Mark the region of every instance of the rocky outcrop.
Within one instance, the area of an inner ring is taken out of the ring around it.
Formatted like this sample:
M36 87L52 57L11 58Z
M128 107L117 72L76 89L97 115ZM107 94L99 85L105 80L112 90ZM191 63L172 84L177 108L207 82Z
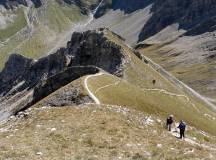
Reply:
M98 31L87 31L83 33L74 33L66 48L61 48L55 53L42 58L36 61L16 54L12 54L9 59L0 75L0 115L3 108L4 112L12 114L22 109L30 106L68 83L85 75L98 73L100 68L110 73L118 76L122 76L122 71L124 67L124 61L125 57L121 47L110 41L104 36L103 30Z
M34 91L34 100L29 106L33 104L47 96L58 89L79 78L86 75L91 74L95 74L99 72L100 71L99 68L92 66L79 66L77 67L72 67L68 68L53 76L52 76L45 80L41 81L40 82L35 88ZM71 103L81 101L80 97L79 99L78 97L79 93L78 90L72 90L67 92L69 93L67 94L71 95ZM58 101L58 103L56 101L56 107L59 103L59 106L65 105L64 98L63 99ZM64 95L63 93L62 97Z
M124 56L120 46L110 41L104 36L103 35L103 31L99 32L92 31L88 31L84 33L74 33L70 42L68 42L67 47L66 49L59 50L59 52L63 52L71 58L69 66L88 65L93 65L103 69L104 70L109 72L109 73L121 76L121 72Z

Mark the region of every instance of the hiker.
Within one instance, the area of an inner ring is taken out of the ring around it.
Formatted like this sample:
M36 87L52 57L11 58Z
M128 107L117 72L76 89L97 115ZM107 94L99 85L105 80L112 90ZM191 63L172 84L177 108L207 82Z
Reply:
M185 133L186 125L184 121L182 120L181 120L178 127L176 127L180 129L180 139L185 138Z
M173 115L170 115L167 119L166 126L169 132L170 131L171 131L172 126L173 122Z
M156 80L152 80L153 85L157 84L156 83Z

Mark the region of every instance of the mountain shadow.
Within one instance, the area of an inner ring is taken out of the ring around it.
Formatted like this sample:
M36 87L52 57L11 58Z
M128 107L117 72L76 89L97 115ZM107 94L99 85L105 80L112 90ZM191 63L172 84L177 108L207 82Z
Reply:
M104 0L97 12L94 16L96 17L94 18L98 18L104 15L107 11L108 10L112 9L115 10L120 10L124 12L125 14L129 14L140 9L142 9L146 7L154 2L154 0Z
M214 0L208 0L210 1L202 0L199 1L195 0L174 0L176 1L170 0L155 0L155 1L151 9L152 15L152 16L144 26L139 36L139 42L144 40L152 36L161 31L161 30L174 23L178 23L179 25L179 29L183 29L187 31L186 35L196 35L212 31L216 29L216 1Z

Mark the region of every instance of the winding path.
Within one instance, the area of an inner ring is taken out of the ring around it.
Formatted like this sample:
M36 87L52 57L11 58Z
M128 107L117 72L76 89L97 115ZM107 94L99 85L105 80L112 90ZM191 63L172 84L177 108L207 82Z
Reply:
M90 78L99 76L105 74L103 73L98 73L94 75L90 75L86 77L84 81L84 85L86 89L87 90L90 97L94 100L96 104L101 104L101 103L97 97L91 92L88 85L88 81Z
M163 89L150 89L144 88L142 89L145 93L145 91L154 91L158 92L171 96L180 97L184 98L190 103L191 103L194 108L199 112L200 112L198 108L196 107L194 103L192 103L190 99L188 99L190 98L184 95L172 93L167 91ZM96 104L101 104L99 100L89 88L88 85L88 80L93 77L102 76L100 75L105 75L105 73L98 73L94 75L90 75L85 78L84 83L85 87L88 92L90 97L94 100ZM118 85L121 81L119 80L114 83L103 86L99 88L95 91L95 94L102 90L103 89L108 88L106 87L114 86Z

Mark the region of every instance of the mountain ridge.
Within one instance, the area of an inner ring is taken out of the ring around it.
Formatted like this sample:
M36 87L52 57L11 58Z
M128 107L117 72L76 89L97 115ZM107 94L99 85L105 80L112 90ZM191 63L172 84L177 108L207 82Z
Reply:
M215 71L214 67L215 53L215 24L216 26L215 16L216 10L215 5L215 1L207 1L203 0L197 1L193 0L187 1L173 1L169 0L163 1L157 0L153 0L146 4L138 6L141 7L133 12L127 12L127 7L123 7L129 4L127 1L119 1L119 6L115 6L116 1L104 1L104 7L101 8L102 11L98 10L98 17L86 28L93 29L106 26L111 30L117 33L125 39L127 43L135 48L137 46L143 46L138 49L142 54L148 57L160 65L166 70L172 74L178 79L182 81L208 99L213 103L215 103ZM136 8L136 5L131 4L129 8ZM137 4L141 1L137 0Z
M38 7L32 3L38 0L18 1L9 4L11 9L0 6L0 56L3 56L3 61L8 59L0 75L0 145L0 159L123 159L129 160L152 159L205 159L214 160L216 156L215 146L216 142L216 108L214 102L215 72L214 55L215 45L214 38L216 33L214 27L215 2L211 0L190 0L186 1L160 0L101 0L43 0L42 5ZM178 125L182 119L187 124L185 139L180 139ZM165 126L167 117L174 114L174 122L170 133Z

